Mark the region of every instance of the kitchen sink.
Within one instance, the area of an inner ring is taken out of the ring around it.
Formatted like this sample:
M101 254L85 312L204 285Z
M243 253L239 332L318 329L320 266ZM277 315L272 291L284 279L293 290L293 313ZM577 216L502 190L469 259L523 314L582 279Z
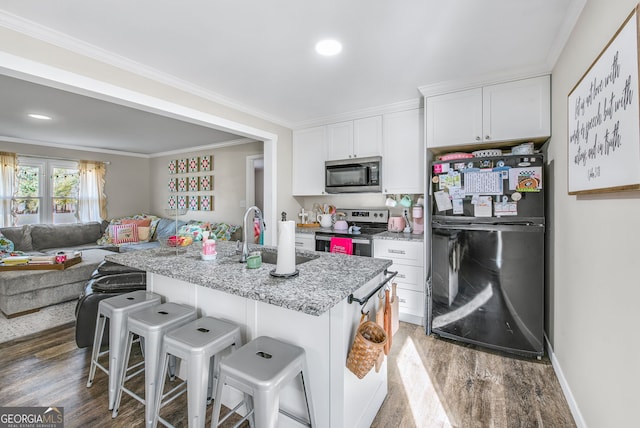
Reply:
M277 252L267 251L261 251L262 259L263 263L273 264L277 264ZM307 262L318 258L320 256L309 256L297 254L295 260L296 265L302 264Z
M277 251L258 250L261 254L262 258L262 263L273 264L273 265L277 264ZM296 253L295 263L298 265L317 259L320 256L314 255L304 255ZM235 255L230 258L235 261L240 261L240 255ZM256 250L252 250L254 251L250 251L250 254L255 252Z

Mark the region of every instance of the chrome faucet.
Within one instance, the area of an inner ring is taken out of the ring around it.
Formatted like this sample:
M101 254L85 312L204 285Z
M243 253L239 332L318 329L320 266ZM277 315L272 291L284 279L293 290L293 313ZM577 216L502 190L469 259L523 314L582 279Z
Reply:
M255 215L259 218L260 222L260 231L262 232L266 227L261 210L257 206L252 206L246 209L243 219L243 240L242 251L240 259L240 263L246 263L249 251L248 250L248 244L249 236L247 224L247 220L250 212L253 210L255 211ZM253 231L253 222L250 229Z

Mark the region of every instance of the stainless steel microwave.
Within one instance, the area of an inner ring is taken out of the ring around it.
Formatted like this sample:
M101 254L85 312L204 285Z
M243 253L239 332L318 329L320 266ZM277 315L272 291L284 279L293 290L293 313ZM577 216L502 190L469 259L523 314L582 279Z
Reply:
M334 160L325 162L325 191L328 193L352 193L381 192L381 156L356 159Z

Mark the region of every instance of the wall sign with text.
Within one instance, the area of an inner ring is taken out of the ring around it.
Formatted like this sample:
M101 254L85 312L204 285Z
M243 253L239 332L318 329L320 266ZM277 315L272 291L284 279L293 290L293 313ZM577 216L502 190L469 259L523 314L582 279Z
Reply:
M640 107L638 95L638 7L636 7L592 65L570 93L568 97L568 194L574 194L607 192L640 189Z

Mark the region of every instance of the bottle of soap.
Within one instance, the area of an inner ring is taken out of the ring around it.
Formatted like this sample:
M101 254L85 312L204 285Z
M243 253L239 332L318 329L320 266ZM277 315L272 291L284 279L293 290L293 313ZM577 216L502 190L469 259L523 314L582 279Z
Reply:
M212 260L216 259L217 254L216 249L216 243L215 239L211 238L205 238L203 241L202 251L201 258L204 260Z

